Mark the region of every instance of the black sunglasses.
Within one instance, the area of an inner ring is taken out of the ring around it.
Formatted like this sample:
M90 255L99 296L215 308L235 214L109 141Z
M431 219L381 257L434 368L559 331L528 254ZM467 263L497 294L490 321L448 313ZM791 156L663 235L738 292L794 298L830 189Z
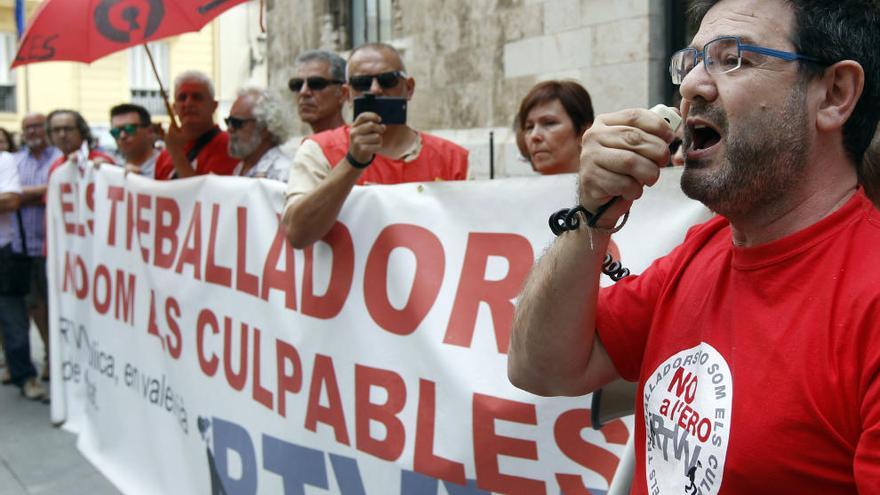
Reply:
M367 91L371 88L373 80L377 80L380 86L384 89L390 89L396 87L400 80L406 77L405 71L393 71L371 75L364 75L350 76L348 80L349 85L356 91L361 92Z
M322 90L332 84L343 84L344 81L333 79L328 79L323 77L313 76L315 77L301 78L291 78L288 83L288 86L290 90L297 93L300 92L304 84L307 84L309 89L316 91Z
M242 118L230 116L224 119L228 129L239 130L248 122L257 120L254 118Z
M123 130L127 135L131 136L135 134L139 128L144 127L148 127L143 125L137 124L127 124L117 127L111 128L109 132L114 139L119 139Z

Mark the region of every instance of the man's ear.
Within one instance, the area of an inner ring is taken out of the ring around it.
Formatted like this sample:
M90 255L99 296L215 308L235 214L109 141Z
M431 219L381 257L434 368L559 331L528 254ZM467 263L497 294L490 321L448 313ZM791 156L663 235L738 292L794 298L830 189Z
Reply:
M406 99L409 100L411 99L414 93L415 86L415 82L414 78L410 77L409 77L405 80L406 88Z
M829 131L842 128L851 115L862 93L865 79L864 70L860 64L851 60L845 60L832 65L825 70L825 74L819 81L821 94L817 114L817 129L824 131Z
M214 99L216 100L212 100L212 114L216 112L219 106L219 104L218 100Z

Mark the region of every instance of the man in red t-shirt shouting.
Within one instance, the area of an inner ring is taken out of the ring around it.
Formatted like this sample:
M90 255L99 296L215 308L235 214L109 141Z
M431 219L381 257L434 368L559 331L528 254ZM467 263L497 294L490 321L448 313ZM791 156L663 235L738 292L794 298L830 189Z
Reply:
M230 175L239 160L228 156L227 147L229 138L227 133L219 129L214 122L214 113L218 106L212 81L203 73L196 71L188 71L177 77L174 86L174 110L180 121L180 128L172 122L165 139L166 148L156 160L155 178L161 180L189 177L211 173L222 175Z
M288 239L295 248L304 248L322 238L331 228L354 185L387 184L441 180L465 180L468 172L468 153L464 148L441 138L417 131L405 124L385 125L375 112L363 112L350 125L318 133L307 138L297 150L288 180L288 201L283 220L285 224ZM389 96L410 99L414 93L415 80L407 75L399 53L390 44L370 43L356 48L350 55L347 68L349 94L352 99L369 92L376 96Z
M880 216L858 183L864 172L863 158L880 119L880 10L874 0L695 0L691 11L699 28L689 46L670 56L671 82L680 86L684 122L682 191L719 215L689 231L682 244L641 273L600 290L599 273L611 234L623 225L630 207L657 178L669 158L673 132L661 117L645 109L630 109L599 116L584 135L577 200L583 208L580 225L559 235L533 270L518 301L509 350L508 372L513 385L541 395L582 396L619 377L637 383L634 427L635 467L631 494L880 494ZM651 243L651 231L631 233Z

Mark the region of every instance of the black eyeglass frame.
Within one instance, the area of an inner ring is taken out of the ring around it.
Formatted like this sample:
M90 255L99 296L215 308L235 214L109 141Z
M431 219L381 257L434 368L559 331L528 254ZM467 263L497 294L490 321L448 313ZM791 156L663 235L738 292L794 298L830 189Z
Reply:
M320 91L332 85L344 84L346 81L335 79L330 79L319 76L310 76L312 77L302 78L294 77L289 79L288 84L288 88L295 93L299 93L305 84L310 89L314 91Z
M242 129L247 122L256 121L256 118L244 118L229 116L224 119L228 130L238 130Z
M372 86L374 78L383 89L391 89L396 87L400 81L407 78L406 72L401 70L396 71L392 71L375 74L368 74L349 76L348 81L348 85L356 91L361 92L369 91Z

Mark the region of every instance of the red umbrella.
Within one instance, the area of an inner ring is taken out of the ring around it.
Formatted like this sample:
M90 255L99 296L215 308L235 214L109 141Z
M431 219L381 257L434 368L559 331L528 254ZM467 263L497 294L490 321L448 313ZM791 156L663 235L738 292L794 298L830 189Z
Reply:
M51 61L76 61L90 63L104 56L126 48L156 40L188 32L198 31L214 18L230 8L248 0L45 0L37 9L20 43L19 49L12 67L38 62ZM160 86L164 97L165 93L160 79ZM152 57L147 47L147 52L152 63ZM169 116L173 114L169 106Z

